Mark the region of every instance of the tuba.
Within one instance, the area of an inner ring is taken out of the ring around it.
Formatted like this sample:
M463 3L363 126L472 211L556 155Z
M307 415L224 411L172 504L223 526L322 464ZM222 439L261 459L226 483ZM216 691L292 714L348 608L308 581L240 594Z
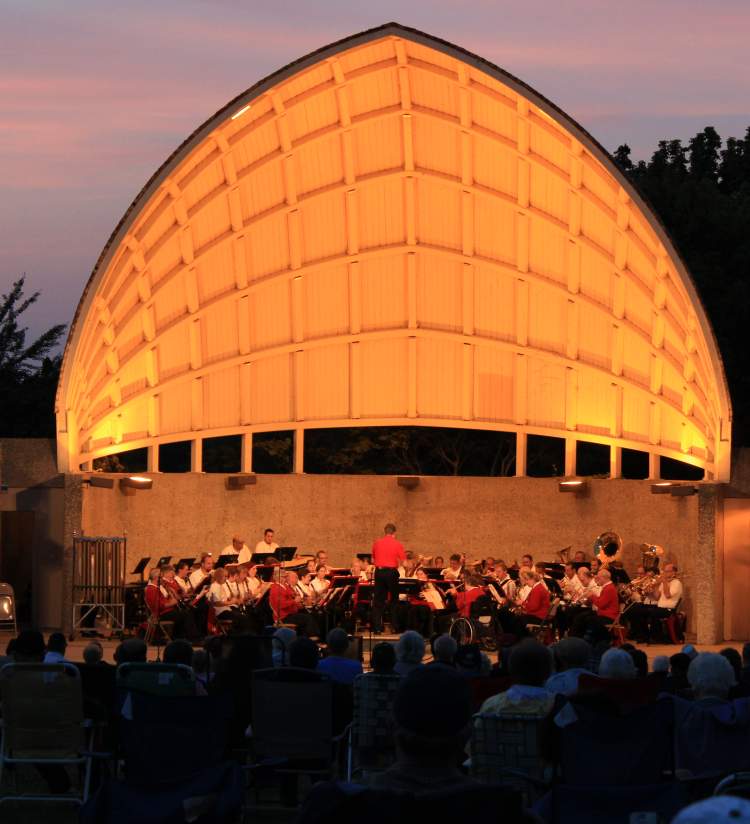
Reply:
M603 566L607 566L613 562L619 560L622 550L622 540L618 533L608 530L601 533L596 539L593 546L594 555L600 562Z

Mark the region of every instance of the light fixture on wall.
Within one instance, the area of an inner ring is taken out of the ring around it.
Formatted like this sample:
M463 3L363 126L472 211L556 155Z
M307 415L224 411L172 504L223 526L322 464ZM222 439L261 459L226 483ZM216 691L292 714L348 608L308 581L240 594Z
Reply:
M587 494L588 488L588 481L584 479L566 479L558 482L558 491L572 493L579 495Z
M124 491L131 489L135 490L142 489L151 489L153 485L153 479L144 476L132 475L133 476L124 477L119 480L120 489Z
M0 582L0 626L7 629L12 626L14 634L17 634L16 615L15 599L13 587L9 584Z
M251 472L247 474L235 475L228 476L226 479L226 487L230 490L240 490L248 486L257 484L257 476Z
M114 486L114 479L107 477L92 475L83 478L82 483L90 487L112 489Z
M685 497L697 494L698 488L691 484L685 485L672 485L670 491L670 495L674 497Z
M2 494L7 493L9 488L7 484L0 484L0 494Z
M669 494L671 491L674 485L671 481L661 481L656 483L651 484L650 488L651 494Z
M405 488L407 490L414 490L419 486L420 482L420 478L416 476L397 476L397 482L398 486Z

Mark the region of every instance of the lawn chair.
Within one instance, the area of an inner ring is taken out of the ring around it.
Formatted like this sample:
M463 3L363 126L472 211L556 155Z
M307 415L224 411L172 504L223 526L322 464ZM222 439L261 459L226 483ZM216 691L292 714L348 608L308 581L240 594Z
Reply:
M196 694L196 686L195 675L190 667L180 664L148 663L126 663L120 665L117 670L116 683L118 692L122 696L123 692L132 691L159 696L190 696Z
M353 773L362 769L381 769L394 761L394 743L391 725L392 708L395 694L401 679L399 675L380 675L369 673L355 678L353 688L354 708L348 743L347 772L347 780L351 781Z
M7 801L60 801L81 804L87 800L90 786L92 757L90 749L91 737L83 716L83 703L80 677L77 668L70 663L50 664L14 664L0 667L0 699L2 703L3 717L0 723L0 784L5 766L12 767L15 793L0 795L0 803ZM84 782L77 795L53 793L19 794L17 789L18 769L21 765L35 766L49 773L52 769L63 770L69 766L84 767Z

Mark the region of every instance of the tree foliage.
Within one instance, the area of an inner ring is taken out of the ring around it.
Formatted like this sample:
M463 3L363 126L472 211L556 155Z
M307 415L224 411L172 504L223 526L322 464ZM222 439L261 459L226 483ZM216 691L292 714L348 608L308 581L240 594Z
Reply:
M55 437L54 402L61 361L61 356L55 352L65 331L65 325L55 325L31 342L27 342L28 329L20 324L20 316L39 299L40 292L36 292L28 296L24 295L25 275L12 284L10 291L0 297L0 437Z
M661 141L649 161L632 162L628 145L621 145L613 154L615 161L655 209L675 243L693 278L713 326L723 358L733 402L733 441L735 446L750 446L750 373L746 367L746 335L750 325L750 127L742 139L729 137L724 145L715 128L708 126L683 145L680 140Z

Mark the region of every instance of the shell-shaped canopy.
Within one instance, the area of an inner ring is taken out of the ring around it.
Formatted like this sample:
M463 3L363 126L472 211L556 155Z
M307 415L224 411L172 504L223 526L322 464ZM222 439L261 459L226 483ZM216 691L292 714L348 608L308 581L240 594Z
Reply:
M643 450L706 467L708 478L729 478L730 403L717 346L693 285L662 227L595 140L550 103L508 74L461 49L416 31L390 24L321 49L255 85L200 127L163 165L140 193L109 241L84 292L68 341L57 399L60 468L75 471L96 457L159 443L265 430L378 424L455 426L551 435Z

